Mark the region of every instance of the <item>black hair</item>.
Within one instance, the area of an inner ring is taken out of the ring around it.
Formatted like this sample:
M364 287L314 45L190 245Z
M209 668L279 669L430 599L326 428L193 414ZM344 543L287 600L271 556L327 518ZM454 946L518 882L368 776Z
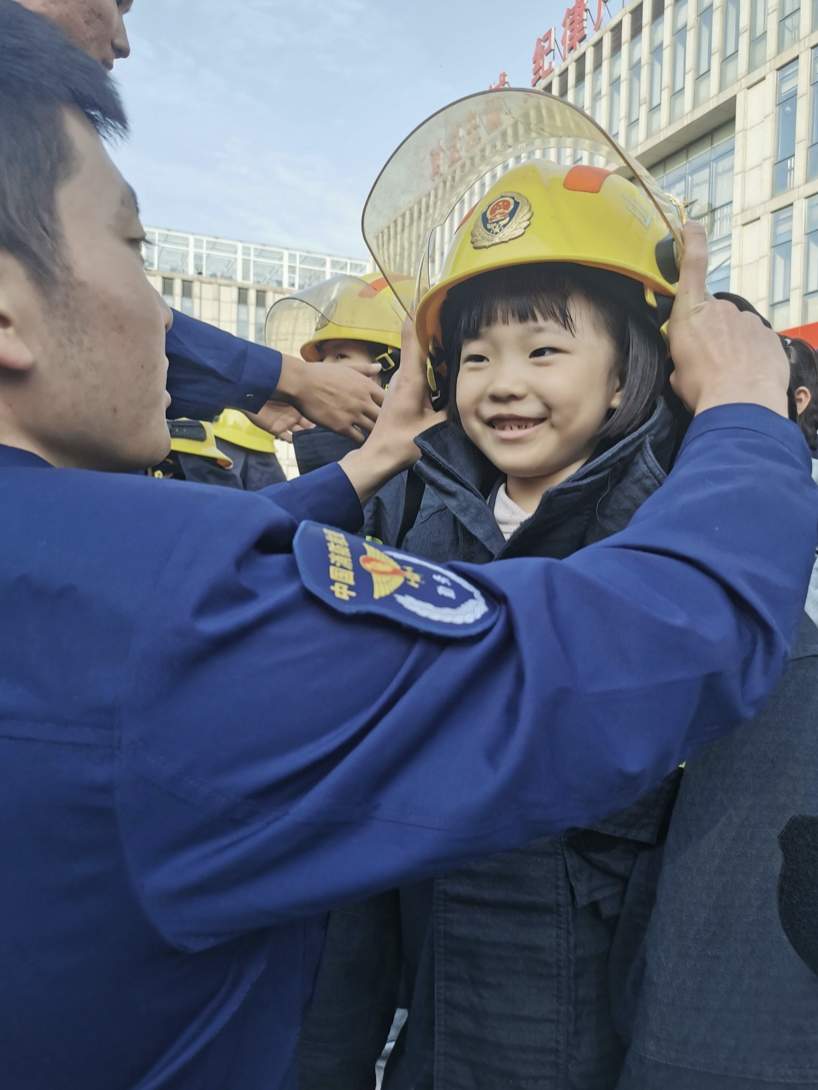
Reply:
M801 387L807 388L811 395L811 401L804 411L798 416L797 422L802 431L811 450L818 450L818 363L815 352L807 342L797 338L785 337L781 337L790 366L790 388L792 392Z
M516 266L490 271L451 288L441 308L441 343L433 351L434 366L445 365L449 386L449 413L452 420L459 422L454 396L463 342L478 337L481 329L495 322L552 320L572 333L576 330L570 301L578 295L592 305L615 345L619 368L617 378L622 387L622 401L605 422L599 434L599 441L613 441L635 430L652 413L665 381L667 355L663 340L651 318L641 285L609 271L565 263L547 263Z
M70 108L80 111L102 137L126 133L127 120L118 92L102 65L73 45L53 22L29 11L14 0L0 0L0 248L19 260L34 283L44 288L52 285L61 262L61 234L56 205L57 189L75 169L72 148L64 127L63 109Z

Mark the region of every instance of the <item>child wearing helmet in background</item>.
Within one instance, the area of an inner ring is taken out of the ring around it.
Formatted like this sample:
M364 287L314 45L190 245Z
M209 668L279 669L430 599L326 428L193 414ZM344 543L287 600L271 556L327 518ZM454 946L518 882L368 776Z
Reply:
M255 424L242 412L231 408L223 411L213 424L214 434L221 447L229 456L233 464L232 472L244 490L253 491L286 481L286 476L277 458L275 436Z
M212 423L184 418L168 420L171 445L168 455L161 464L148 470L148 474L157 478L184 480L196 480L206 483L217 483L236 488L242 487L233 471L233 463L228 453L219 447Z
M275 438L268 432L258 427L243 413L237 410L225 410L213 423L183 418L168 420L171 443L170 453L162 464L149 470L149 474L158 478L168 478L253 491L285 481L286 477L276 456Z
M362 276L341 275L274 303L268 316L266 335L269 344L286 345L308 362L338 363L375 378L386 388L390 376L400 364L400 338L401 316L393 294L385 279L379 273ZM358 445L354 440L318 425L292 435L299 472L303 474L340 459Z
M537 160L509 170L466 217L454 234L441 275L419 302L415 324L421 353L429 349L440 372L449 372L449 420L418 437L423 495L412 522L393 514L388 527L403 526L400 545L435 560L479 562L517 556L564 557L623 528L669 472L687 422L666 388L668 362L660 330L676 287L666 241L667 223L644 187L590 164L560 166ZM660 1070L621 1083L638 1011L650 1016L650 1004L640 1006L646 940L681 771L634 806L594 826L461 868L452 874L333 913L312 1007L301 1036L300 1077L302 1090L372 1085L372 1069L400 998L409 1012L384 1073L383 1090L492 1090L505 1085L541 1090L639 1090L666 1084ZM729 1046L710 1012L711 1056ZM784 686L766 715L789 717ZM540 96L531 113L574 109ZM628 640L627 632L599 632L599 640ZM670 899L684 913L684 898Z

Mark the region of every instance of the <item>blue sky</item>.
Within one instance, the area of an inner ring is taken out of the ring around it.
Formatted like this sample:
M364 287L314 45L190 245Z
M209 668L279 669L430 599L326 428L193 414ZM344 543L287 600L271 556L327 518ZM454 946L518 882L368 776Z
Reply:
M131 140L114 151L115 160L138 192L146 224L354 256L366 253L359 229L360 212L371 182L396 144L424 117L459 96L487 88L504 68L515 86L529 86L534 40L552 24L560 24L567 0L402 0L168 0L136 0L127 21L134 53L115 69L132 123Z

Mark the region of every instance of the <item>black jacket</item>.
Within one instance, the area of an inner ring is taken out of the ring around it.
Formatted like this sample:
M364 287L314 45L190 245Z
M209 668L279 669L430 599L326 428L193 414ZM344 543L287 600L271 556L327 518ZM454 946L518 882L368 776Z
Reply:
M625 990L650 910L664 832L678 782L675 775L639 804L595 827L472 864L433 882L379 897L333 915L313 1005L301 1036L301 1086L305 1090L356 1090L373 1086L373 1069L397 1004L405 1003L411 1012L386 1069L384 1090L493 1090L505 1086L525 1086L527 1090L603 1090L614 1086L625 1054L618 1029L625 1031L632 1009ZM420 437L423 456L415 471L425 486L416 519L401 543L406 549L432 559L482 562L506 556L565 556L624 527L638 507L662 483L679 437L669 413L662 405L642 428L593 460L543 498L536 512L505 542L488 504L500 477L455 425L440 425ZM370 532L391 544L404 513L394 495L369 523Z

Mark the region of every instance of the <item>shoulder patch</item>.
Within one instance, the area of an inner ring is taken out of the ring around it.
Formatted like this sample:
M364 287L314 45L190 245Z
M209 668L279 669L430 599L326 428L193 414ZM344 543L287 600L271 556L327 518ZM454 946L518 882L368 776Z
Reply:
M298 527L293 544L293 551L303 586L316 597L340 613L374 615L420 633L454 639L472 637L489 629L498 618L498 606L464 578L437 565L314 522L304 522Z

